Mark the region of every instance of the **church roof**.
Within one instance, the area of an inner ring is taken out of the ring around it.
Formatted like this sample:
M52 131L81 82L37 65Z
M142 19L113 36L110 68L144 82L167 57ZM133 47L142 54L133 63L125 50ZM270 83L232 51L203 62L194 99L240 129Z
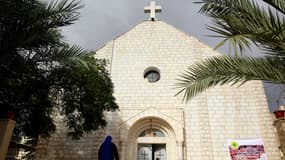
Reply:
M186 40L188 38L192 39L189 41L198 41L200 46L205 46L209 49L210 47L202 43L197 39L171 25L163 21L156 19L156 13L158 13L162 11L162 7L161 6L157 6L155 1L151 1L149 6L144 7L144 12L146 13L150 13L150 17L149 20L142 21L142 22L136 25L128 31L123 33L111 40L112 43L118 39L119 39L125 35L127 35L131 32L135 30L136 30L141 33L139 33L132 36L132 41L136 38L142 38L146 39L145 35L151 34L153 33L157 36L167 38L164 35L171 33L170 36L171 38L175 38L178 40L182 40L182 39ZM99 47L96 51L98 51L103 48L108 44L111 42L107 42L103 46ZM157 39L150 36L148 37L150 41L155 42L153 41ZM173 33L176 34L184 34L179 36L174 36ZM166 30L166 32L161 32L161 30ZM161 39L158 41L161 42ZM143 28L140 27L142 26ZM152 29L155 28L157 29Z
M184 36L189 37L187 38L192 38L198 41L204 45L208 47L209 47L208 45L202 42L197 38L185 32L170 24L162 20L145 20L137 24L132 27L127 31L122 33L115 37L111 40L105 43L96 49L95 51L98 51L103 48L109 43L113 41L117 41L116 40L121 38L123 36L135 30L142 25L160 25L168 28L171 29L175 30L177 33L184 34Z

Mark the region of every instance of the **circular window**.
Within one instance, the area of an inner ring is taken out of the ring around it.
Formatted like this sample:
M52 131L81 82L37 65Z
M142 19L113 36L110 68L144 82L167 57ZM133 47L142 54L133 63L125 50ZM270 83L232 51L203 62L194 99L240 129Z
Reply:
M144 79L145 77L148 81L149 82L156 82L160 79L160 75L158 71L154 70L151 70L147 71L144 75Z

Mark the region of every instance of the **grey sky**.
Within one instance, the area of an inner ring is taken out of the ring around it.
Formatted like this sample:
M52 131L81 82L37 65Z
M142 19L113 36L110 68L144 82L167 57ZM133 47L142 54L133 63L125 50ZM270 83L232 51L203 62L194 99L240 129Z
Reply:
M148 6L150 4L150 0L83 0L82 3L86 6L80 10L81 16L80 20L70 27L64 29L64 33L68 41L79 45L88 49L95 49L118 35L127 31L140 22L149 18L149 14L145 14L143 10L144 6ZM206 36L209 32L205 29L205 25L210 23L209 19L205 16L198 13L200 5L194 4L194 0L157 0L156 4L162 6L162 13L157 14L158 18L174 26L182 31L194 36L213 47L216 43L215 40Z
M84 48L91 50L95 50L100 46L111 40L121 34L127 31L140 22L149 18L149 14L144 14L143 8L150 5L150 0L82 0L82 3L86 6L80 10L81 16L79 20L73 25L71 27L63 28L66 41L82 46ZM205 26L211 24L210 19L205 16L198 13L201 5L193 3L197 0L156 0L156 4L162 6L162 13L157 14L158 19L162 20L174 26L180 30L199 39L201 41L213 47L221 40L214 39L207 36L212 33L207 30ZM283 89L278 86L269 85L265 88L269 93L267 97L269 97L272 108L276 107L277 100L280 95L277 91ZM252 52L246 52L247 55L256 55L259 50L253 48ZM220 52L229 53L225 46Z

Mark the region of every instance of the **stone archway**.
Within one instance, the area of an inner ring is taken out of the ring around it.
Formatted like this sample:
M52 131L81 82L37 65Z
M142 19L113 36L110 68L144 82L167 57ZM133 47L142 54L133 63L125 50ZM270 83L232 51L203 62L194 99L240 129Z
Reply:
M182 142L179 143L175 131L174 131L172 126L165 120L157 117L145 117L138 120L131 126L127 135L127 139L125 148L126 150L124 151L125 157L126 160L132 160L139 159L139 153L140 149L142 146L144 147L148 146L150 148L156 146L156 147L160 147L160 150L165 150L164 160L168 159L166 160L182 159L183 152L182 146ZM150 131L153 130L161 132L164 136L150 136L152 135L146 136L141 136L141 134L147 131ZM152 160L156 157L155 152L152 152L151 158L148 160ZM176 156L179 155L181 156Z

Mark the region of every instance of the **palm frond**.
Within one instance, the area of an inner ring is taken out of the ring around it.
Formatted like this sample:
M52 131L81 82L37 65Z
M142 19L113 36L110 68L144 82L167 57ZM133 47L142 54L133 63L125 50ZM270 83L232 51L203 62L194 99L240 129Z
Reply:
M50 25L52 25L56 27L58 27L72 24L74 21L78 20L79 16L79 14L77 11L83 7L83 5L80 5L80 1L72 0L73 1L65 0L51 0L47 6L47 8L45 9L47 12L47 16L51 18L51 20L52 20Z
M228 41L236 52L239 49L241 53L244 49L249 48L250 41L257 45L262 49L270 54L278 54L285 57L285 56L280 48L284 48L283 43L275 43L278 42L284 42L285 38L284 28L285 26L284 14L280 14L277 10L279 9L270 8L266 9L260 6L259 4L252 0L203 0L197 3L203 3L203 5L199 12L206 14L213 19L214 25L207 27L212 31L223 37L222 44L224 44L224 41ZM220 43L217 47L221 47Z
M88 52L80 47L75 45L74 45L70 47L64 47L57 52L53 54L52 53L51 59L63 59L71 57L80 57L88 55Z
M236 57L214 57L201 62L203 63L198 63L188 68L180 77L178 85L182 88L178 93L184 92L184 100L189 100L196 95L201 92L207 89L218 85L229 84L233 85L238 83L242 84L250 80L263 80L272 82L277 83L285 83L285 66L282 60L278 58L254 58L246 57L242 58Z
M7 50L22 48L30 49L35 48L44 47L52 44L57 45L59 42L59 38L62 37L58 31L58 27L65 26L74 23L74 21L78 19L79 15L78 10L83 6L79 4L79 1L57 0L53 0L48 4L44 4L44 1L26 0L12 0L6 1L0 0L0 46L1 54L9 52Z
M91 65L89 62L87 57L89 57L89 52L77 46L73 46L69 47L68 46L57 50L53 53L47 57L46 57L48 61L55 61L60 63L69 64L75 65L82 66L89 70Z
M285 1L281 0L263 0L264 2L270 5L274 8L278 10L280 12L284 14L285 14Z

